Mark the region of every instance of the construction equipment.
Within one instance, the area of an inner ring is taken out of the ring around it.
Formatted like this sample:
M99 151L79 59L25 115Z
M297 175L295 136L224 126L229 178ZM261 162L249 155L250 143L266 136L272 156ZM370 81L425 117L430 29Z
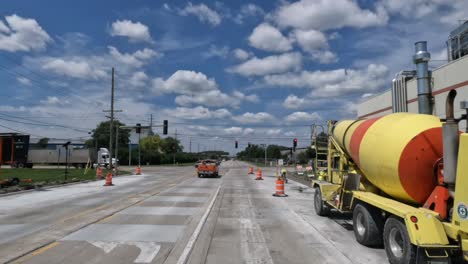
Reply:
M319 177L318 176L320 171L325 169L327 165L328 143L328 137L326 129L322 125L314 124L312 127L311 138L312 144L311 148L315 150L315 157L313 161L312 167L315 178Z
M315 189L315 210L318 215L325 216L333 209L343 213L353 212L354 234L358 242L367 246L375 246L383 243L390 263L453 263L463 258L468 261L468 133L460 133L457 123L468 118L466 114L455 120L453 106L456 91L452 89L447 96L446 109L446 119L440 120L433 115L408 113L397 113L366 120L329 121L328 130L327 172L321 180L313 180L312 185ZM462 109L468 106L467 102L462 102Z

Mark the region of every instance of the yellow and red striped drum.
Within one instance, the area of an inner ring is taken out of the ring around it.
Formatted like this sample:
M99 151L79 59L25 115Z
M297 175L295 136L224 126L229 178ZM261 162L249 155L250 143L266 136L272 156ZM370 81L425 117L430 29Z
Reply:
M440 120L436 116L408 113L396 113L385 116L366 120L346 120L336 123L333 129L333 137L354 161L368 180L377 187L389 195L399 200L414 203L423 204L436 186L436 179L434 175L434 165L442 156L443 151L442 136L442 129Z

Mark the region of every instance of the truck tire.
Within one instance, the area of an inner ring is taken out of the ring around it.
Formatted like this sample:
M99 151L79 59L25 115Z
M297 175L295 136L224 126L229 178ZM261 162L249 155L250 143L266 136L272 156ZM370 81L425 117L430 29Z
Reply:
M315 187L314 201L314 205L315 211L319 216L328 216L330 211L330 208L326 205L325 204L322 198L322 194L320 188L321 187Z
M18 168L24 168L25 167L24 163L20 162L21 163L17 163L16 166Z
M202 176L199 172L198 174L198 178L202 178Z
M416 259L417 247L411 244L408 232L406 227L402 220L396 217L392 216L387 219L384 227L383 240L386 253L388 259L391 264L412 264L416 263Z
M377 246L382 245L382 238L383 220L379 210L370 206L362 204L357 204L353 211L353 218L354 234L357 241L361 244L367 246Z

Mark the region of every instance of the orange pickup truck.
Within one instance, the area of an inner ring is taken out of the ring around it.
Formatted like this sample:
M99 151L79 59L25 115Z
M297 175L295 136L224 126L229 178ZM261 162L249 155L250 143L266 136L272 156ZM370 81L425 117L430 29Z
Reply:
M197 173L199 178L206 177L218 177L219 175L219 169L218 164L216 160L202 160L196 165L195 166L197 169Z

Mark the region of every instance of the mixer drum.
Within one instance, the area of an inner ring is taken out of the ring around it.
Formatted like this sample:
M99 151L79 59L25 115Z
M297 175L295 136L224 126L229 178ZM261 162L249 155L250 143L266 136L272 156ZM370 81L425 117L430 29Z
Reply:
M436 116L408 113L395 113L381 117L365 120L346 120L338 122L333 129L333 137L348 154L360 169L364 177L381 190L398 200L411 203L423 204L436 186L436 179L434 175L434 164L443 156L442 129L440 120Z

